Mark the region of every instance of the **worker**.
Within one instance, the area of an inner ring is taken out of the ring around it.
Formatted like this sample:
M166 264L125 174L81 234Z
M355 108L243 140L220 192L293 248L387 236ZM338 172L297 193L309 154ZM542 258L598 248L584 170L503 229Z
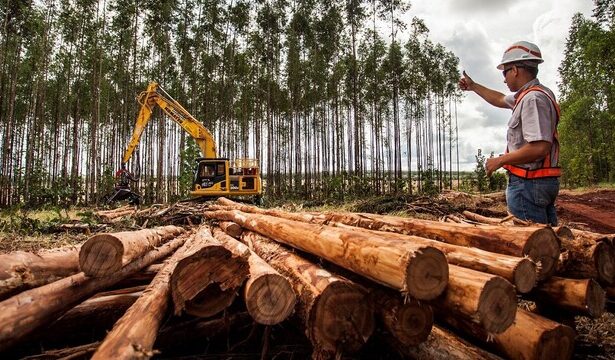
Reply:
M559 148L557 129L559 118L559 106L552 91L540 83L537 77L539 64L543 62L541 51L535 44L525 41L520 41L513 44L504 52L501 63L496 67L503 72L504 82L512 93L507 95L474 82L464 71L458 86L465 91L473 91L493 106L512 110L512 116L508 122L506 154L487 159L486 170L488 176L501 167L508 171L509 178L506 196L508 211L517 218L543 224L557 225L557 218L554 204L559 191L559 178L561 171L558 166Z

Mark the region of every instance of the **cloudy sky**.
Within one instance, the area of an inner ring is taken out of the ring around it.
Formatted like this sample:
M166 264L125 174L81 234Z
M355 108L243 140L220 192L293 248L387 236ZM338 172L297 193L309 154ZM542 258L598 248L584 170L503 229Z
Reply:
M518 40L525 40L535 43L540 47L545 62L540 65L539 79L559 96L557 85L559 81L557 69L563 58L563 54L572 16L579 12L590 18L593 7L593 0L498 0L412 0L412 7L408 14L408 24L413 15L423 19L430 30L430 37L432 41L440 43L459 57L461 70L465 70L475 81L504 93L508 92L501 73L496 67L500 60L503 52L509 45ZM466 93L463 101L458 107L461 169L472 170L475 165L475 155L478 147L488 154L493 150L497 155L505 150L506 123L511 111L491 107L474 93Z

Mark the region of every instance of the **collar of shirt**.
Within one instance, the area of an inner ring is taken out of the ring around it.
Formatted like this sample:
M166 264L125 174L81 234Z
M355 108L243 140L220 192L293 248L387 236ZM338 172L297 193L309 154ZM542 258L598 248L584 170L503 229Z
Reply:
M540 83L538 79L536 78L528 82L519 89L514 95L515 101L519 96L520 94L528 88L536 85L540 85Z

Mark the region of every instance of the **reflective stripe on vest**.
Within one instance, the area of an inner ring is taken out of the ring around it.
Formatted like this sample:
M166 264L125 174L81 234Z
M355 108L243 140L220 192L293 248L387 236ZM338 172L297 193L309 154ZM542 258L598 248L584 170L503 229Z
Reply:
M538 51L534 51L524 46L519 45L515 45L510 47L504 52L506 53L514 49L520 49L530 54L531 54L540 58L542 58L541 53Z
M550 150L543 162L542 167L537 169L531 170L512 165L505 165L502 167L512 174L522 178L531 179L550 177L557 177L561 176L561 167L551 167L551 152ZM559 139L557 130L557 126L559 122L560 114L560 108L556 101L543 89L536 85L523 91L516 100L513 110L513 113L523 97L531 91L539 91L545 94L555 108L557 117L553 136L554 141L556 141L558 145L555 150L555 157L557 161L559 158ZM506 152L508 153L508 147Z

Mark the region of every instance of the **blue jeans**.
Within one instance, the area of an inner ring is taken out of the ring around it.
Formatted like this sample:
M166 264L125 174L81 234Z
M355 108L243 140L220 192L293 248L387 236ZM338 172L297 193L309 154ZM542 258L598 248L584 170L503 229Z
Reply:
M554 203L559 191L559 178L550 178L526 179L510 174L506 195L507 206L510 213L521 220L527 220L538 223L549 224L553 226L557 226L557 218Z

